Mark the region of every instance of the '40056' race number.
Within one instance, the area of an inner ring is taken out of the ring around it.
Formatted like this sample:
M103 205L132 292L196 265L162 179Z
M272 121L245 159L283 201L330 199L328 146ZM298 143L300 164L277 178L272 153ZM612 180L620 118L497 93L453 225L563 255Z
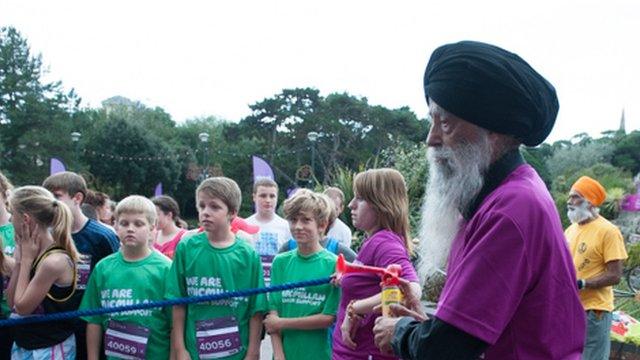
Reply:
M208 320L196 321L196 337L198 352L200 359L215 359L230 356L239 353L242 348L237 320L233 317L224 317Z

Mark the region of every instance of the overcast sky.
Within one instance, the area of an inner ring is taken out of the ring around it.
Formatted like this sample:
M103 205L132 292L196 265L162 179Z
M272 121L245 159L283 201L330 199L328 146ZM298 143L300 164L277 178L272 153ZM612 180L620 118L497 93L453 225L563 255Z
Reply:
M87 106L99 107L101 101L117 94L165 109L178 122L194 117L212 115L236 122L249 113L248 105L277 93L284 88L315 87L324 95L342 91L369 98L369 103L394 108L408 105L420 118L427 115L422 86L422 76L430 53L441 44L467 39L493 43L519 54L556 86L560 101L560 114L549 141L565 139L583 131L597 137L601 131L618 128L621 112L625 109L627 130L640 129L640 1L515 1L363 1L341 0L171 1L62 1L0 0L0 26L15 26L29 42L33 52L42 54L44 63L49 69L48 79L61 80L66 88L75 88Z

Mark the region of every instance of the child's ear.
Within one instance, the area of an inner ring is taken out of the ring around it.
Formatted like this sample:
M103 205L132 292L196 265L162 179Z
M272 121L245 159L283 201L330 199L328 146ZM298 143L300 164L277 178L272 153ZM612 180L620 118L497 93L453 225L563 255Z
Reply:
M325 221L318 224L318 227L321 233L326 235L327 231L328 223L329 222Z
M79 205L83 203L84 201L85 196L80 192L78 192L73 195L72 199L79 204Z

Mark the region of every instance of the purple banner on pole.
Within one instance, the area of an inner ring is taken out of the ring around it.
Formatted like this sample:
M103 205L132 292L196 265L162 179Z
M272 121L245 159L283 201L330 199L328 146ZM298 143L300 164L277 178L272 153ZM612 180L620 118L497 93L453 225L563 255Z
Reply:
M51 158L50 163L50 175L66 171L64 164L62 161L56 158Z
M257 156L252 156L254 184L257 179L264 178L268 178L272 180L276 180L275 179L273 171L268 163L263 159Z
M157 184L154 191L154 196L159 196L163 195L162 183L161 182Z

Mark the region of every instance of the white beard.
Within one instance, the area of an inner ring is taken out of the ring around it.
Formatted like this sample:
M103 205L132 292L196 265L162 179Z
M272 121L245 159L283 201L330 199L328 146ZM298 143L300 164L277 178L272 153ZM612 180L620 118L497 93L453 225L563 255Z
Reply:
M570 206L572 205L567 206L567 215L571 223L580 223L590 219L596 216L597 212L594 214L590 208L590 204L588 202L584 201L581 205L577 206Z
M418 271L423 285L425 280L439 273L444 275L452 243L455 237L460 230L462 218L461 211L465 211L480 192L484 184L484 177L491 162L491 146L487 133L481 133L479 139L474 143L462 144L453 148L428 148L429 174L422 211L422 219L420 233L420 245L419 250L421 259Z

